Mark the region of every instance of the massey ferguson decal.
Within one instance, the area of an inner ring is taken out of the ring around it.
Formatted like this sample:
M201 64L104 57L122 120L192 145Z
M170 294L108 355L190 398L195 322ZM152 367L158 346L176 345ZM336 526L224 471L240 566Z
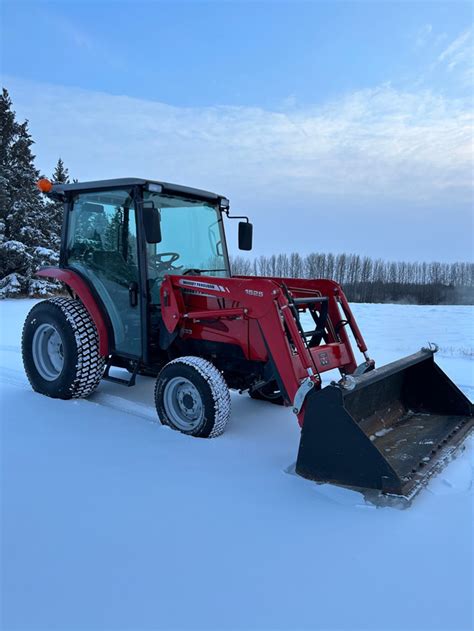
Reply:
M193 281L184 279L180 279L179 282L180 285L184 286L198 289L211 290L223 293L230 293L229 287L223 287L225 286L205 282L197 281Z

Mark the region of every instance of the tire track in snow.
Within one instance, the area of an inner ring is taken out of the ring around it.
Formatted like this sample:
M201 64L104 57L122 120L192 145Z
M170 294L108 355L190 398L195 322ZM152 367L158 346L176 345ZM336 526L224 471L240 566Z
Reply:
M98 405L134 416L142 418L150 422L156 423L159 422L155 408L151 406L137 402L131 401L122 397L97 391L88 398L80 399L75 400L91 405ZM19 370L0 366L0 383L11 386L23 389L31 389L30 385L23 370Z
M19 354L21 353L21 349L19 345L0 345L0 351L13 352Z
M29 387L29 383L23 371L12 368L8 368L0 365L0 382L8 385L12 385L18 387Z
M89 398L83 400L89 403L99 405L131 415L142 418L150 422L159 423L159 420L155 408L151 406L126 399L118 396L96 391Z

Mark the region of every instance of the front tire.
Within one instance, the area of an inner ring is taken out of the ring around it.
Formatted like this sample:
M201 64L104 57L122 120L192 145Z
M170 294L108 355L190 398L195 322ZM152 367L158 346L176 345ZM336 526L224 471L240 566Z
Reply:
M105 358L100 355L98 334L94 323L84 305L78 300L61 297L43 301L34 306L29 313L24 324L22 338L22 354L25 371L32 388L37 392L55 398L66 399L86 397L96 389L104 372Z
M157 412L161 423L183 433L197 437L210 438L216 437L222 434L230 417L231 405L229 390L221 373L211 362L198 357L186 356L171 361L162 369L157 379L155 390L155 400Z

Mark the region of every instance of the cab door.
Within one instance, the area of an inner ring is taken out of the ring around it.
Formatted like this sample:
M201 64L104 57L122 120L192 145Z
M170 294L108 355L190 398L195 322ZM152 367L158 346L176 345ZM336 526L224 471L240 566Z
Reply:
M140 278L137 231L137 214L135 200L132 190L109 190L104 191L81 193L74 196L70 213L67 234L67 266L75 270L92 285L102 302L112 326L114 339L114 352L121 355L139 359L142 355L142 335Z

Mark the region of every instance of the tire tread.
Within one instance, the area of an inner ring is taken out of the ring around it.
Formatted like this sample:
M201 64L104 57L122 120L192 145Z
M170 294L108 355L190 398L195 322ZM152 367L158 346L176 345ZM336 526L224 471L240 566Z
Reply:
M96 389L104 372L106 359L99 353L99 339L96 327L88 311L80 300L62 297L56 297L38 304L47 303L56 307L62 312L73 332L77 348L77 361L74 379L69 387L68 398L81 398L86 397ZM27 370L27 376L33 388L35 387ZM27 318L23 330L28 326L29 318Z
M214 425L207 438L215 438L223 433L230 418L231 410L231 401L229 389L221 372L208 360L195 356L182 356L171 361L165 366L175 365L181 363L194 368L209 385L214 403L215 417ZM159 381L159 376L155 386L155 400L156 398Z

